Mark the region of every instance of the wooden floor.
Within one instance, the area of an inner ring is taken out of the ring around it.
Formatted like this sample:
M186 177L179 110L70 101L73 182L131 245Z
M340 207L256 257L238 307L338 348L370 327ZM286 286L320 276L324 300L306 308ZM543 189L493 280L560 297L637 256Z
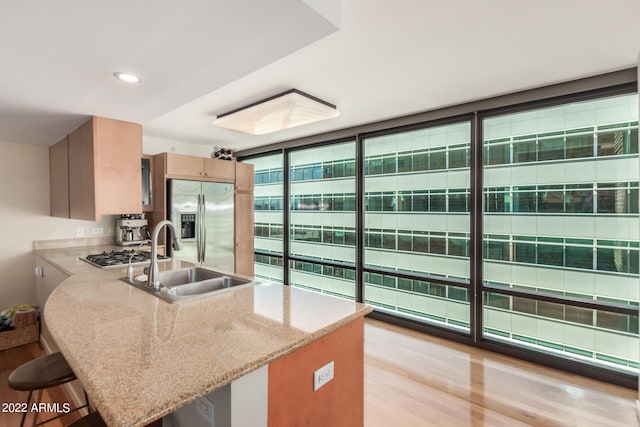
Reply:
M415 332L367 318L365 325L365 427L464 426L639 426L636 411L637 391L631 390L546 368L526 362ZM44 353L36 343L0 352L0 402L24 402L27 394L13 391L7 387L7 378L14 368ZM62 403L71 401L59 386L44 394L44 401ZM0 427L14 427L19 425L20 415L0 412ZM78 417L71 413L60 421L47 424L48 427L63 427Z
M547 368L519 360L368 319L365 325L365 427L402 426L582 426L637 426L636 403L638 392Z

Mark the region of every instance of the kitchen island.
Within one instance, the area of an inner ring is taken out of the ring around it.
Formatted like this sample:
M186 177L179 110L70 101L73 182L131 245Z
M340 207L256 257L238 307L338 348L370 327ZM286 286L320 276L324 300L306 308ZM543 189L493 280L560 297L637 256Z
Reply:
M126 274L125 269L101 270L77 258L105 248L77 248L40 250L35 253L70 276L52 292L44 308L45 319L52 336L96 407L108 424L115 426L143 426L177 410L199 398L239 380L260 369L268 369L269 424L285 425L290 411L312 407L321 414L349 412L343 421L362 425L362 399L363 317L372 309L365 305L268 282L222 290L210 296L169 304L120 280ZM313 392L313 372L335 359L335 379ZM160 266L165 269L180 268L185 263L171 261Z

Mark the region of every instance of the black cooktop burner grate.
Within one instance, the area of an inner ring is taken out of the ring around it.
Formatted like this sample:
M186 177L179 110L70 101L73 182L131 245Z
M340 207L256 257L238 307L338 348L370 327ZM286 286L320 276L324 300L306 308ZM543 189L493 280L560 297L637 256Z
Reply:
M136 251L131 249L128 250L105 252L98 254L91 254L82 259L89 263L102 268L114 268L128 266L130 258L133 266L147 264L150 262L151 255L149 251ZM169 259L168 257L162 255L158 255L158 261L165 261Z

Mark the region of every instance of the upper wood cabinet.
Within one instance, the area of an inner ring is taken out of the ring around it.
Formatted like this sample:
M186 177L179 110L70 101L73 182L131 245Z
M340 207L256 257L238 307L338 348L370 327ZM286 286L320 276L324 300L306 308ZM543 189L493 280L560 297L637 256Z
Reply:
M244 191L253 193L254 189L254 165L249 163L245 163L235 162L235 186L236 190L240 191Z
M64 215L63 209L56 205L64 203L64 197L53 191L62 188L63 163L58 157L62 156L63 150L60 142L50 150L51 178L51 213L55 216L64 216L75 219L98 220L104 214L140 213L142 209L141 200L141 172L140 161L142 154L142 130L139 124L98 117L93 117L67 136L68 198L68 215Z
M69 218L69 191L68 158L68 139L66 135L63 139L49 148L50 184L50 216Z
M171 153L166 153L166 174L168 178L175 178L194 179L221 182L234 182L235 178L235 162L224 160L191 156Z

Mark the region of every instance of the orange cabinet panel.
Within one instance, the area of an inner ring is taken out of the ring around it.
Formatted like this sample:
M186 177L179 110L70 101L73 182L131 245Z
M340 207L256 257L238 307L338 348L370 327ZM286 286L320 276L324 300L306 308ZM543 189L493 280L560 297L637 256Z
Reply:
M361 318L270 364L268 375L268 427L304 426L313 427L362 427L364 411L363 391L364 373L363 357L364 343L364 319ZM316 391L313 390L313 375L315 371L333 360L334 363L334 378Z

